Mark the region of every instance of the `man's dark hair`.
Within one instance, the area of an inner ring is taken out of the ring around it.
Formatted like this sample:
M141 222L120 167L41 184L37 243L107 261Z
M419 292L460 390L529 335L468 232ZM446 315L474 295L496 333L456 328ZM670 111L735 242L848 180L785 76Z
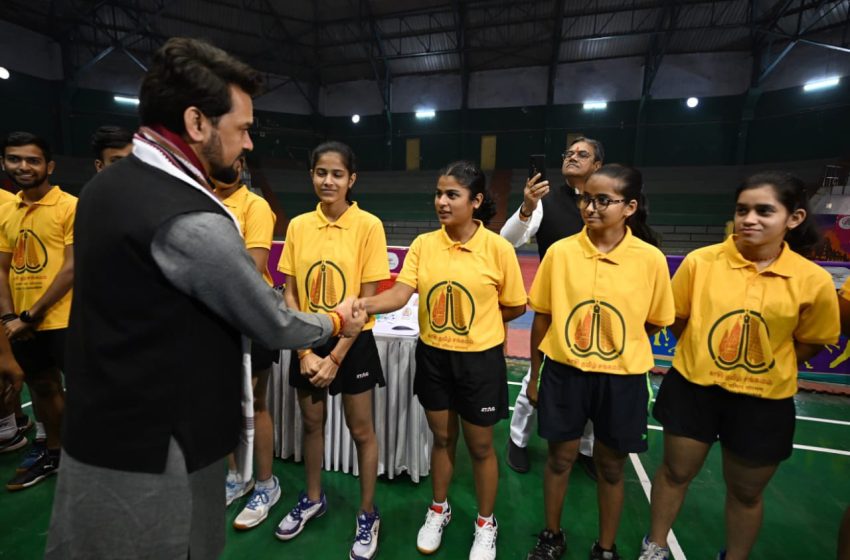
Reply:
M91 145L95 158L103 160L103 150L111 148L123 148L133 142L133 132L118 126L105 125L98 128L93 135L91 141Z
M593 147L594 151L594 162L597 161L604 162L604 156L605 156L603 144L599 141L591 138L581 136L576 138L568 144L568 149L574 145L579 142L583 142L588 144Z
M29 145L35 145L41 149L44 158L46 162L52 161L52 151L49 144L44 138L28 132L20 131L16 131L8 134L3 143L2 148L3 155L5 155L5 151L7 147L17 147Z
M185 133L183 114L188 107L195 106L215 124L217 119L231 110L231 94L228 86L233 84L252 96L259 92L262 79L257 71L218 48L202 40L186 38L171 38L154 54L150 68L141 85L139 110L141 125L162 125L176 133Z

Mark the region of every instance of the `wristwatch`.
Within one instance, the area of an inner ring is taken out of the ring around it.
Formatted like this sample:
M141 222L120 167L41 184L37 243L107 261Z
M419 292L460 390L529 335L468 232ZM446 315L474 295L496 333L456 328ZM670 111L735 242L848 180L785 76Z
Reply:
M23 323L31 324L36 322L36 319L31 316L28 310L25 310L20 313L19 318Z

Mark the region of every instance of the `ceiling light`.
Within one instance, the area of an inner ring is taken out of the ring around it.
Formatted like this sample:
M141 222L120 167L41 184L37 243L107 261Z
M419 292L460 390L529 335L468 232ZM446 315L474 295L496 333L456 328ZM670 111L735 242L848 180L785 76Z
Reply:
M421 119L431 119L435 118L436 112L434 109L424 109L422 110L417 110L415 113L416 118Z
M697 107L699 103L699 99L695 97L690 97L686 100L686 104L688 108L693 108Z
M10 74L9 70L4 67L0 67L0 79L4 80L9 79L10 75Z
M603 101L588 101L583 104L584 110L605 110L607 107L607 102Z
M832 77L823 79L813 80L806 83L803 88L806 92L813 91L834 87L838 85L840 81L840 77Z
M113 100L118 103L132 105L139 105L139 99L135 97L131 97L119 95L115 95Z
M354 114L353 116L352 114L351 121L355 124L356 124L360 122L360 115L358 114Z

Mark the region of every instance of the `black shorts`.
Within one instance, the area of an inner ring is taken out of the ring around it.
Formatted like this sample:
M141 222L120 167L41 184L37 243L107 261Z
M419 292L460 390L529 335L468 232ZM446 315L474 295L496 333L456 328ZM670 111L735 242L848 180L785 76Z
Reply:
M760 464L775 464L791 456L795 426L795 406L793 397L778 400L762 398L730 392L716 385L702 386L689 381L672 367L665 376L660 388L652 415L663 425L666 433L686 437L711 444L718 440L725 449L746 460Z
M647 426L650 391L647 374L621 375L585 371L557 362L546 357L542 367L538 397L538 432L541 437L552 442L572 441L581 438L588 419L593 421L594 437L610 448L621 453L643 452L648 449Z
M35 374L53 368L64 369L64 364L66 329L59 329L40 331L35 331L33 339L14 341L11 346L15 359L26 375Z
M256 372L268 369L272 366L272 363L279 363L280 354L280 350L272 350L256 342L252 341L251 352L252 373L256 374Z
M502 344L487 350L474 352L450 351L429 346L420 339L417 343L415 352L416 370L414 382L414 391L423 407L429 411L454 410L467 422L480 426L492 426L500 420L508 417L508 398L506 365Z
M385 381L374 336L371 330L360 332L342 362L336 376L327 389L331 395L342 394L358 394L370 390L377 385L384 386ZM299 359L293 350L289 371L289 385L298 389L316 392L325 391L312 385L307 377L301 375ZM325 358L336 345L338 338L331 338L328 342L321 346L312 349L315 354Z

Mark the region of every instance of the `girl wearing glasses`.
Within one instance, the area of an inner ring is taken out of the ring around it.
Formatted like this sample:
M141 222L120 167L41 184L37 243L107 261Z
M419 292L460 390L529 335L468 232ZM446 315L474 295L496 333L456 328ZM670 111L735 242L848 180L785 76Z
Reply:
M539 434L550 443L544 474L545 526L528 558L538 560L562 557L567 543L559 525L570 474L579 450L579 440L588 419L593 421L595 433L594 459L598 474L599 539L591 547L590 559L618 559L615 542L624 496L623 472L627 454L645 451L649 394L647 373L654 363L648 335L674 322L674 305L666 259L656 246L656 237L646 222L647 214L640 173L634 169L610 163L591 175L577 201L585 226L581 232L551 245L534 278L529 301L535 313L531 334L532 377L527 390L529 400L538 403Z
M731 560L747 559L760 529L763 510L762 494L780 463L792 454L798 364L816 355L824 345L836 343L839 333L839 310L831 274L794 251L817 242L818 232L811 219L804 183L788 173L766 172L750 176L736 191L735 232L725 242L696 250L687 256L673 278L677 321L671 329L678 339L673 365L661 385L653 414L664 427L664 457L652 484L650 534L643 540L641 560L662 560L669 557L666 538L683 503L690 481L698 474L714 441L721 441L723 470L727 488L725 509L726 548L717 558Z
M450 164L442 171L437 184L434 203L442 229L418 236L412 244L396 282L390 290L360 300L369 314L390 312L402 308L416 289L420 293L419 308L420 338L417 345L414 389L424 409L433 437L431 460L433 499L417 538L417 549L424 554L434 553L440 546L444 529L452 518L448 492L454 469L457 442L461 430L472 460L478 511L469 560L492 560L496 558L497 525L494 512L498 483L498 463L493 447L493 426L508 415L506 367L503 351L505 331L502 323L515 319L525 312L526 297L518 261L511 245L484 225L496 211L487 191L483 172L470 162L461 161Z

